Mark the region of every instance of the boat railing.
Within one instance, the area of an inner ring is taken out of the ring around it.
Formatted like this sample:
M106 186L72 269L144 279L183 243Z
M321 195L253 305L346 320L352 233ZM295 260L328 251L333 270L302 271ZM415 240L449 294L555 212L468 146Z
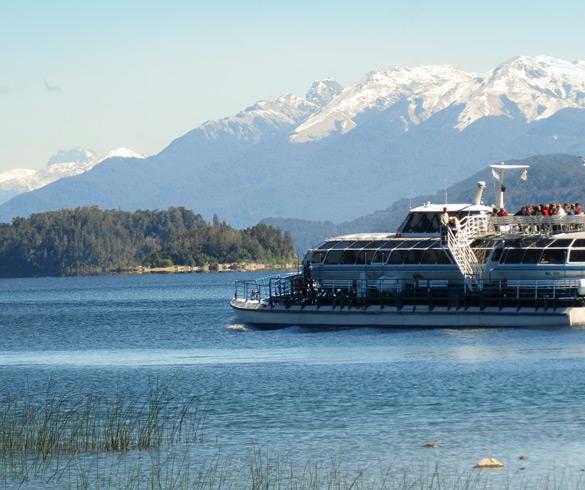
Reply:
M585 231L585 215L549 216L500 216L472 215L462 219L459 228L460 232L464 233L465 238L470 240L488 235L493 236L511 236L538 235L549 236L555 234L581 231Z
M235 281L235 289L234 298L249 301L259 301L275 297L281 297L290 295L296 290L302 287L303 276L297 273L291 273L284 275L263 277L258 279L246 280L239 280Z
M445 280L408 280L391 278L344 280L313 281L300 274L292 274L284 276L275 276L256 280L236 281L235 299L241 301L266 302L272 305L281 302L288 304L318 304L323 301L335 304L338 300L342 303L375 302L381 298L400 297L420 300L424 303L424 298L458 298L464 301L468 296L477 300L485 299L493 303L503 299L508 302L513 301L532 301L537 303L541 301L573 301L582 300L585 295L585 282L578 279L508 280L485 282L480 289L471 293L462 289L462 285L452 284Z

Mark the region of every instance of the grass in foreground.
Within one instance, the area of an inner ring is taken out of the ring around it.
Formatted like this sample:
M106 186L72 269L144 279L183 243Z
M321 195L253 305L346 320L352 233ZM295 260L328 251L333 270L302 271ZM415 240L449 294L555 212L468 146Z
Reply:
M145 396L131 399L121 392L111 397L93 394L71 397L54 395L49 388L42 399L25 396L9 396L0 400L0 483L6 488L132 489L215 490L225 489L356 490L377 489L400 490L432 490L436 489L475 490L501 489L508 490L570 490L585 489L585 474L549 472L545 477L532 477L527 473L508 470L485 471L471 470L462 471L433 464L414 464L407 469L372 464L365 468L351 468L335 460L327 462L309 460L302 464L285 455L250 449L247 454L224 454L215 446L206 446L202 438L204 415L201 398L178 399L170 395L170 391L153 382Z

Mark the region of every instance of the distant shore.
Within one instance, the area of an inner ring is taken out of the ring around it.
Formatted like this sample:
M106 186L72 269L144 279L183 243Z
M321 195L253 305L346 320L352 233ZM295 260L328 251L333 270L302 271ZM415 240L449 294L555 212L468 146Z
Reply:
M140 266L128 271L130 273L142 274L155 273L194 273L217 272L250 272L276 270L296 270L298 265L296 262L274 263L242 262L234 263L208 264L207 265L197 266L176 265L165 267L154 267Z

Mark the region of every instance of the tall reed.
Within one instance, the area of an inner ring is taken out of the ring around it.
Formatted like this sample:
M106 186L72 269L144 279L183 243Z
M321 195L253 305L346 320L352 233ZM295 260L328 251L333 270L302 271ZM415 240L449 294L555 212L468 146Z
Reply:
M60 454L75 454L91 452L123 452L135 449L145 450L181 442L189 443L196 442L202 435L203 414L198 411L197 396L179 399L170 395L169 391L156 383L149 386L147 396L130 397L121 391L110 397L90 393L75 397L60 396L49 391L41 401L31 397L9 396L0 399L0 455L36 455L43 458Z

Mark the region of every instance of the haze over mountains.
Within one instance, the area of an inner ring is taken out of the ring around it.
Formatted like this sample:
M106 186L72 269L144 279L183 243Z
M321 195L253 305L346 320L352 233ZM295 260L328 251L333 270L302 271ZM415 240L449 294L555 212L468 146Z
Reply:
M111 158L83 173L17 196L0 206L0 219L5 220L34 212L89 205L127 210L184 206L209 217L216 213L236 226L250 225L267 216L343 222L382 208L402 197L431 193L479 170L492 162L548 153L585 154L585 63L541 57L517 57L484 74L468 73L451 66L400 67L369 73L355 85L343 88L331 78L315 82L304 97L287 94L273 101L260 101L234 116L207 122L173 141L157 155L141 160L130 158Z

